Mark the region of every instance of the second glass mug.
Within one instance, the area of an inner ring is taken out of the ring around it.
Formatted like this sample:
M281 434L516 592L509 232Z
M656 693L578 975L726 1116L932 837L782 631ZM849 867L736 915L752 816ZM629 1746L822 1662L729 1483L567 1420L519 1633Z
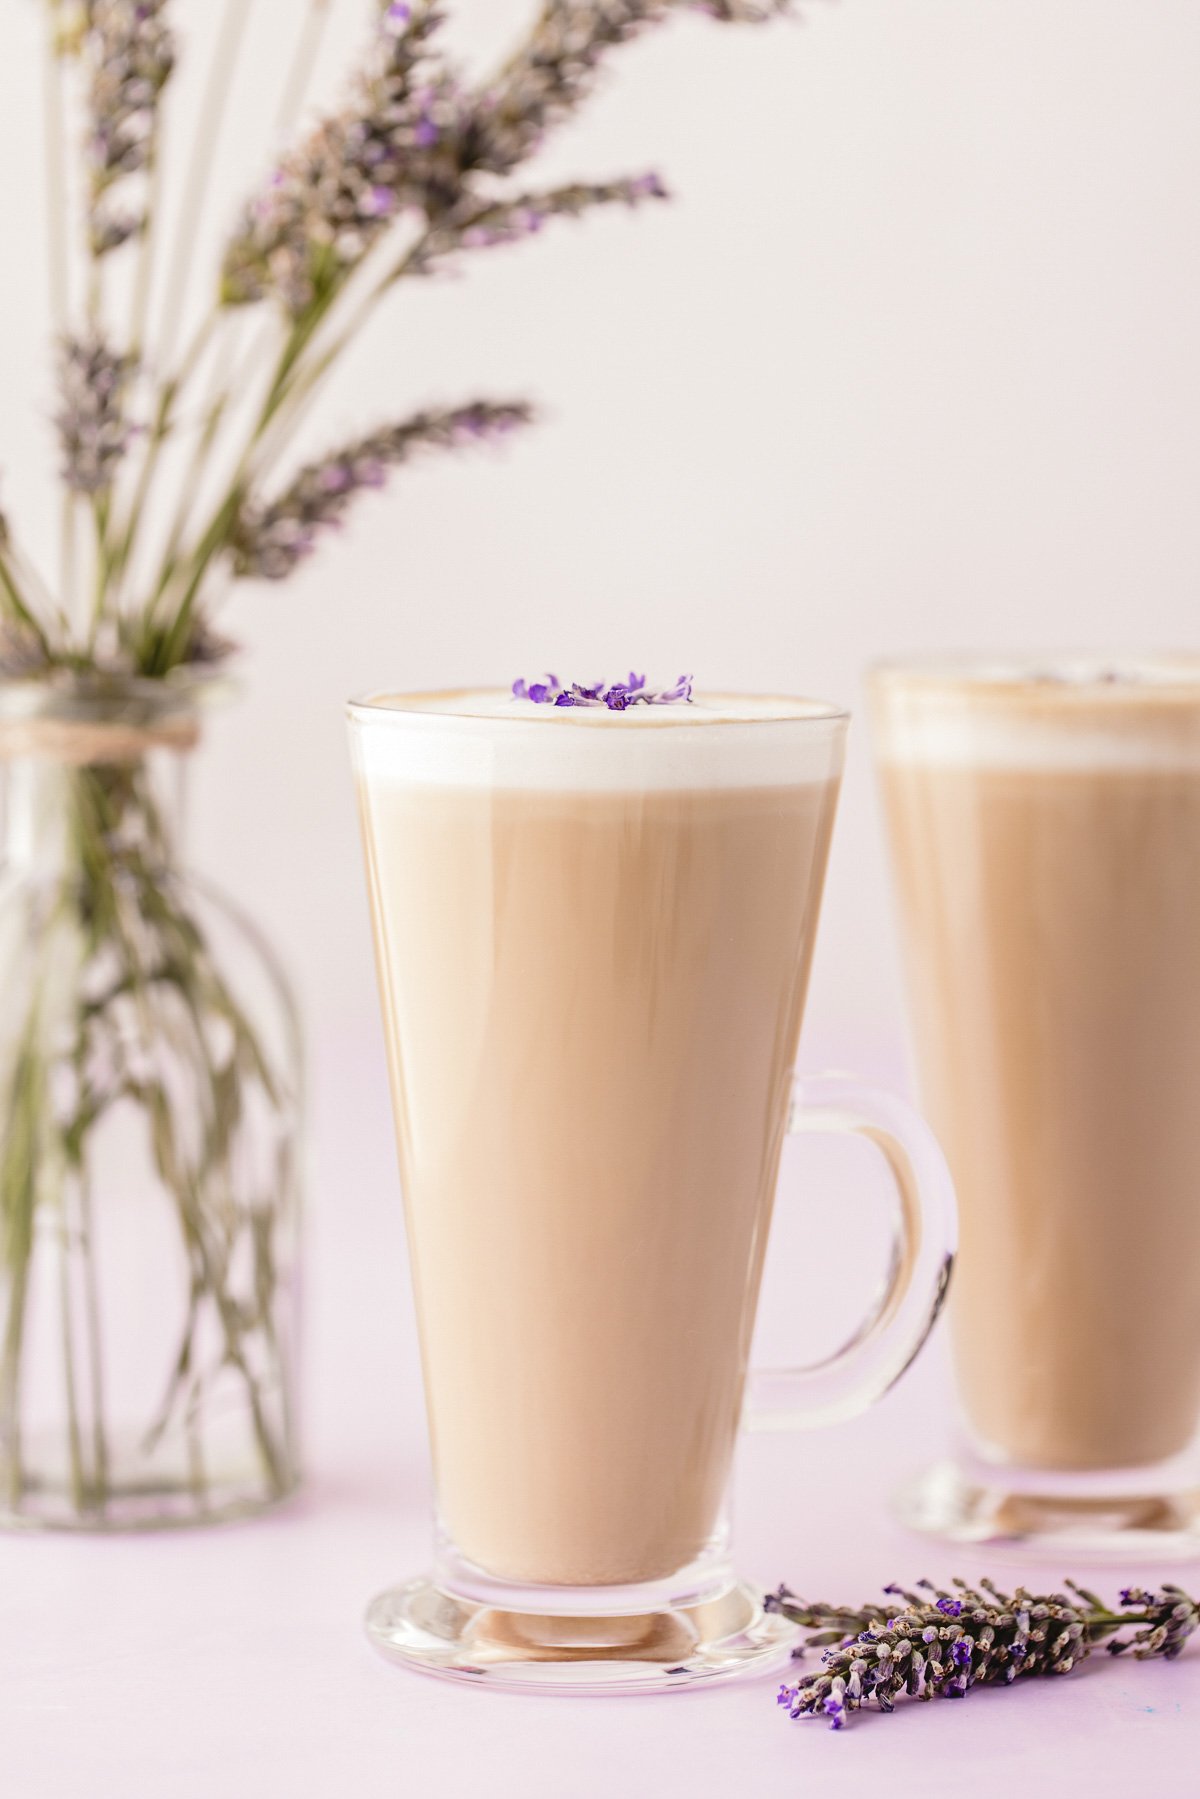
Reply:
M924 1342L945 1294L956 1230L949 1176L929 1129L902 1102L841 1077L794 1083L793 1069L844 752L847 714L823 702L726 696L673 708L563 709L487 694L375 695L349 705L433 1455L438 1517L433 1572L380 1596L367 1616L374 1644L398 1662L475 1682L578 1692L661 1690L780 1665L796 1636L731 1570L725 1500L739 1419L765 1427L818 1425L864 1410L898 1378ZM882 1150L896 1186L898 1224L889 1275L871 1313L834 1357L808 1368L746 1373L780 1155L788 1131L857 1132Z

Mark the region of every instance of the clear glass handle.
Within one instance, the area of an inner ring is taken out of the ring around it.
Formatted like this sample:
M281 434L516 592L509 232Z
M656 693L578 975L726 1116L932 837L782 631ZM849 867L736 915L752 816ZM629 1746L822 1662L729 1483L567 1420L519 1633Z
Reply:
M899 1217L887 1275L870 1313L848 1341L830 1357L809 1366L751 1371L743 1422L751 1429L808 1428L842 1420L867 1409L899 1379L921 1349L941 1309L952 1269L957 1235L956 1205L949 1170L932 1132L919 1115L895 1096L860 1084L852 1077L830 1075L799 1080L794 1088L789 1133L853 1134L867 1138L882 1152L895 1183Z

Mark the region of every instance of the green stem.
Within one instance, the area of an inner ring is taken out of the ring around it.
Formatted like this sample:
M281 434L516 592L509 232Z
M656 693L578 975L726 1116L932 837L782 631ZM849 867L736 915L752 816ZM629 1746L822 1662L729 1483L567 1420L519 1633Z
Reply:
M264 444L254 469L254 478L259 480L275 460L288 434L292 434L315 399L326 378L357 337L383 299L408 273L422 252L432 232L427 230L362 298L335 338L315 360L302 367L293 379L288 382L277 406L271 438Z
M162 1180L176 1201L187 1247L200 1279L200 1292L214 1307L221 1326L226 1362L240 1373L250 1409L252 1427L271 1493L278 1496L288 1488L288 1470L267 1419L257 1379L247 1357L242 1319L228 1282L228 1257L220 1263L209 1240L203 1187L177 1141L172 1107L161 1073L142 1086L140 1099L149 1116L155 1156ZM135 788L123 796L122 805L136 807L153 857L148 864L136 848L126 853L124 871L132 887L135 907L146 924L156 922L160 932L172 927L180 939L176 946L164 937L168 960L177 967L180 993L193 1024L196 1055L203 1090L215 1099L219 1078L204 1031L202 989L199 971L202 946L195 928L171 907L161 873L168 850L150 793ZM95 771L84 771L80 784L79 824L82 858L100 880L112 879L106 865L110 844L117 840L121 822ZM153 1057L162 1038L163 1021L154 1016L137 946L122 916L122 897L115 892L103 908L110 933L130 977L128 992L138 1014L144 1050ZM240 1013L220 990L227 1022L240 1021ZM191 1366L191 1347L180 1355Z
M25 1486L20 1408L20 1376L34 1237L41 1122L45 1100L44 1071L37 1051L38 1002L35 998L18 1052L12 1080L0 1164L0 1226L3 1232L4 1267L8 1277L7 1313L0 1365L0 1481L10 1509L19 1509Z
M186 179L178 210L178 226L172 252L158 353L164 366L171 360L189 279L208 188L241 40L252 10L251 0L227 0L200 106L198 130L190 154Z
M44 628L25 600L20 581L12 562L8 545L0 542L0 593L10 612L17 620L34 633L41 649L48 660L53 659L50 644Z
M104 1387L103 1340L96 1263L97 1248L95 1239L90 1177L86 1165L81 1163L78 1173L80 1216L80 1231L86 1313L86 1327L91 1395L93 1479L97 1502L102 1508L109 1489L109 1458Z
M297 40L292 62L285 82L275 123L276 134L281 137L290 131L302 107L318 54L322 37L331 11L330 0L311 0Z
M88 1485L84 1471L71 1320L70 1261L71 1249L69 1228L65 1212L65 1190L60 1185L59 1257L59 1296L65 1390L67 1405L67 1432L72 1503L76 1512L82 1514L88 1507Z
M146 169L147 191L146 207L139 234L137 267L132 304L129 355L135 366L140 364L144 355L155 264L157 217L161 201L161 159L159 142L162 126L156 122L154 137L149 148Z
M88 656L94 656L99 633L103 623L105 606L112 566L109 542L109 521L111 513L111 493L105 492L93 496L92 513L94 523L96 556L92 611L88 640Z
M60 0L52 0L48 13L48 33L43 62L43 84L44 152L47 181L48 213L47 243L51 308L55 331L61 335L65 331L69 312L69 223L66 190L64 143L66 135L62 77L62 55L58 39L61 8Z
M190 558L178 606L161 645L157 646L153 673L166 674L185 653L202 584L213 561L228 544L250 489L277 455L287 432L294 428L303 407L311 403L320 384L341 357L373 309L413 264L424 242L423 236L364 298L340 334L315 363L305 368L304 355L344 290L337 286L315 300L294 325L281 353L266 397L225 493ZM155 600L170 592L176 569L169 559L164 565ZM280 423L268 444L267 433L278 418ZM283 409L290 404L291 416L284 422Z
M183 579L181 598L160 642L155 644L148 673L161 676L177 665L186 652L200 590L212 561L228 543L244 502L254 454L263 434L272 421L286 391L288 378L336 295L332 293L315 301L294 325L281 351L266 397L224 495L189 560ZM150 610L171 590L171 573L165 569Z
M213 308L199 327L177 370L162 386L134 491L130 499L125 526L111 555L111 599L114 604L119 597L148 507L148 502L163 447L174 430L177 404L194 375L223 316L221 308Z

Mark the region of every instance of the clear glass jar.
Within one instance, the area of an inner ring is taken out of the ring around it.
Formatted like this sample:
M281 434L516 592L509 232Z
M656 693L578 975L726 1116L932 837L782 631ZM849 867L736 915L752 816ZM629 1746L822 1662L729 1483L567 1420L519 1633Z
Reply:
M296 1255L301 1071L296 1008L270 948L240 913L189 872L180 857L187 758L200 739L202 686L133 682L106 685L10 683L0 688L0 765L4 794L0 908L0 1525L108 1529L210 1522L270 1506L295 1488Z

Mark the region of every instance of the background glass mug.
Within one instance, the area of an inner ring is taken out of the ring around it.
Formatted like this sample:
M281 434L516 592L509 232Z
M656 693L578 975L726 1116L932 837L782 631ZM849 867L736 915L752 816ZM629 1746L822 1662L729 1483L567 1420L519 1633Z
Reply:
M450 1676L577 1691L675 1687L785 1660L794 1632L731 1574L724 1505L780 1155L788 1129L862 1132L884 1151L900 1198L897 1248L884 1295L845 1351L819 1367L764 1375L750 1398L760 1423L809 1424L859 1411L890 1386L921 1345L940 1306L953 1244L953 1203L945 1166L924 1124L896 1101L841 1080L791 1085L848 720L836 707L800 700L731 698L625 712L535 706L503 694L380 695L349 705L439 1507L434 1572L377 1599L367 1617L372 1640L390 1657Z
M873 710L907 957L922 1093L959 1189L963 1240L950 1315L965 1429L955 1462L934 1469L903 1501L909 1523L969 1540L1044 1540L1058 1549L1176 1556L1199 1548L1196 1447L1200 1394L1200 658L1067 658L879 668L872 677Z

